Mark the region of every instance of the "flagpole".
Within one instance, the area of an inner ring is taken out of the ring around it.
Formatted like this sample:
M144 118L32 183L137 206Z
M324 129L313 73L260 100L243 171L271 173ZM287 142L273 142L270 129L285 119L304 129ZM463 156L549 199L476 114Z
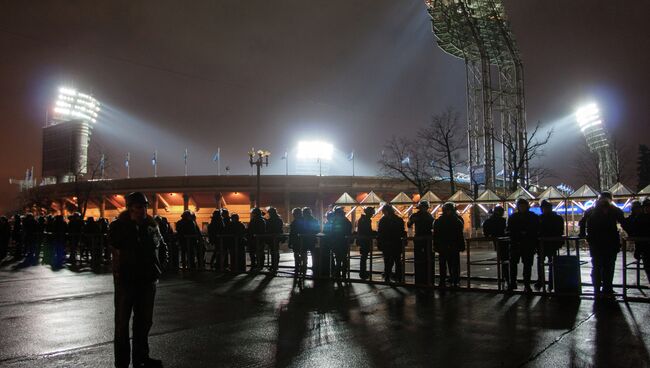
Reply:
M184 160L184 172L185 176L188 176L188 169L187 165L188 155L188 150L186 147L185 151Z
M355 174L355 156L353 153L352 160L352 175L354 178Z
M157 177L157 150L155 150L154 153L154 177Z
M217 154L217 175L220 176L220 147L218 147Z

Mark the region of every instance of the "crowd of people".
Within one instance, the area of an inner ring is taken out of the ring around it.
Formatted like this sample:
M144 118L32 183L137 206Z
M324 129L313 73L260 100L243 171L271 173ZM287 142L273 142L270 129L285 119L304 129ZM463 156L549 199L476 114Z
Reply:
M406 222L389 205L381 207L382 216L374 229L375 208L365 207L354 230L342 207L335 207L326 214L322 225L309 207L293 209L291 222L287 226L275 208L252 208L248 224L241 223L239 216L223 208L214 211L205 236L200 229L193 212L185 210L173 228L165 217L153 216L166 247L158 250L168 269L211 269L234 272L246 272L248 255L250 270L259 271L266 267L272 272L278 272L280 257L280 245L286 242L293 253L295 275L306 276L310 258L313 275L344 279L349 271L349 251L355 244L359 252L359 278L369 279L368 260L374 243L383 256L384 264L383 277L386 282L403 282L402 258L406 243L406 229L414 227L413 250L415 285L431 284L435 279L432 254L437 252L439 264L439 287L460 286L460 252L465 251L464 224L453 203L442 205L442 213L437 219L431 214L429 202L421 201ZM22 216L16 215L11 219L0 217L0 260L9 255L9 244L13 243L13 256L27 264L47 263L55 267L86 262L95 267L110 262L112 255L106 236L110 225L107 219L84 218L75 212L66 219L62 216L36 216L29 213ZM544 263L552 260L564 243L559 237L565 235L564 218L553 211L552 203L544 200L540 203L541 215L534 214L527 199L518 199L515 212L506 217L504 207L496 206L482 226L484 236L501 239L496 243L502 267L501 272L509 290L518 289L517 278L519 263L523 269L523 288L527 292L544 287ZM631 202L631 215L626 218L621 210L613 204L611 194L604 192L580 221L581 236L587 239L593 266L592 279L597 294L611 294L616 256L620 249L619 225L632 237L650 237L650 200ZM650 263L650 244L637 241L634 256L643 262L647 273ZM532 284L532 269L536 263L538 280ZM553 289L553 270L549 269L548 286ZM205 259L208 243L213 251L210 259Z

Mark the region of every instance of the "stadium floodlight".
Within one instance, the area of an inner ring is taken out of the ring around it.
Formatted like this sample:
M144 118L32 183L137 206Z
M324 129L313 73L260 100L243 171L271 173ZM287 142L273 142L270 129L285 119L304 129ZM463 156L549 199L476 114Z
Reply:
M53 110L54 114L53 119L55 124L66 121L78 119L94 123L96 123L97 118L100 111L100 105L98 101L90 95L80 92L73 88L63 86L58 89L59 94Z
M334 149L333 145L329 143L321 141L299 141L297 149L297 158L301 160L314 159L324 160L327 161L331 161L333 157Z
M577 110L576 115L576 119L580 127L582 132L592 127L595 127L599 125L602 125L602 121L600 117L600 112L598 107L595 103L591 103L582 107Z

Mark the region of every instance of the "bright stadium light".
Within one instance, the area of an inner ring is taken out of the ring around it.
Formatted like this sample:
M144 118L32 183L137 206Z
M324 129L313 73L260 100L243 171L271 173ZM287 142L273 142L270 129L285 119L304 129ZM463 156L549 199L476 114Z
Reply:
M598 107L595 103L591 103L580 108L576 112L576 120L580 127L582 132L592 127L595 127L599 125L602 125L602 121L600 117L600 112Z
M311 159L316 159L328 161L331 161L333 157L334 149L333 145L329 143L321 141L299 141L297 149L297 158L302 160Z
M73 88L67 87L60 87L58 90L59 94L55 103L53 121L57 123L77 119L95 123L100 109L100 105L98 101L90 95L82 93Z

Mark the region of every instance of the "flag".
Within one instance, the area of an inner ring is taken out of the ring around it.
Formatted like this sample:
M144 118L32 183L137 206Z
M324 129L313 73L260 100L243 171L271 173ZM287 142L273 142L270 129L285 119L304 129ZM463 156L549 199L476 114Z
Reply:
M282 155L281 159L284 160L288 159L288 153L289 152L285 151L283 157Z
M213 157L213 161L216 162L220 160L220 147L219 147Z
M403 159L402 158L401 164L406 165L410 165L410 157L408 156Z
M103 153L100 158L100 170L102 170L103 171L105 167L105 156Z
M189 149L185 148L184 156L184 160L185 164L187 164L188 154L188 150Z
M354 160L354 151L351 151L348 156L348 161L350 161Z
M128 168L129 168L130 154L131 153L127 153L126 156L125 163L125 167Z
M154 151L151 161L152 162L152 166L156 166L157 162L157 151Z

